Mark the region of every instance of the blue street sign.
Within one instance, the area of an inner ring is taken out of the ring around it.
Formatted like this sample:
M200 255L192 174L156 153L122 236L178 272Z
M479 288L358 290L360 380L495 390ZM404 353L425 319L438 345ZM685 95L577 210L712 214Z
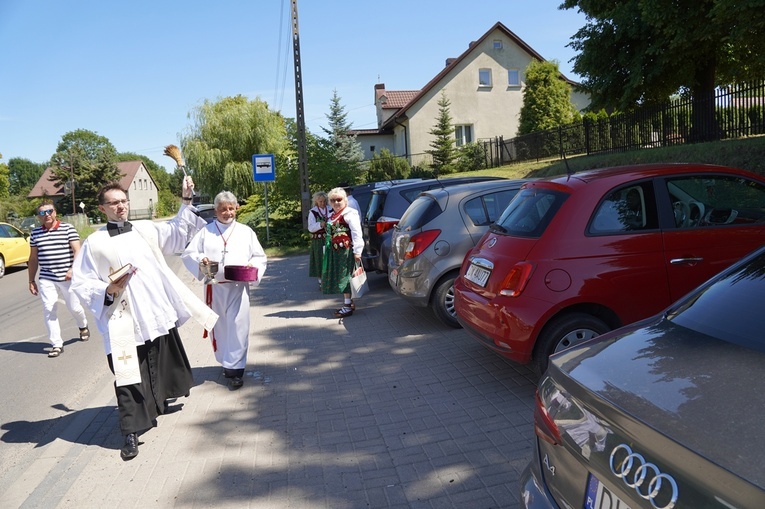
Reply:
M253 178L255 182L262 182L275 181L275 158L273 154L257 154L252 156L253 172Z

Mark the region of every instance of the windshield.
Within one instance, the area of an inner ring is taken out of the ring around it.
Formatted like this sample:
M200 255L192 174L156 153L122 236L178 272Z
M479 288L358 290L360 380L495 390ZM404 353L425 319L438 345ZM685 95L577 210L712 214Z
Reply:
M540 237L563 203L568 198L568 194L548 189L531 187L520 191L510 203L496 223L502 231L512 235L524 237Z

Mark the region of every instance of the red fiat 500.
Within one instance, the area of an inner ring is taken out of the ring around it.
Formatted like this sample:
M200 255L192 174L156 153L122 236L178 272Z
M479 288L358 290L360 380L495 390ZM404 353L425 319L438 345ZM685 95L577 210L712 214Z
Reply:
M765 178L749 172L726 167L691 164L651 164L590 171L526 183L501 216L465 258L454 286L457 318L466 331L488 348L519 363L531 363L540 374L545 371L549 355L615 328L653 315L765 242Z

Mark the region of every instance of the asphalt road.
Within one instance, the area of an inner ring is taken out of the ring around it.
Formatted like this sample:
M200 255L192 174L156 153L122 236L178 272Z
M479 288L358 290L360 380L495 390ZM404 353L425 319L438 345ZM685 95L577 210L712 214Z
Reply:
M27 461L37 453L29 444L39 444L43 437L73 409L87 404L94 391L99 391L110 383L111 375L106 367L100 334L94 332L90 341L80 342L77 326L64 303L60 299L58 313L65 343L64 352L59 358L47 358L47 350L50 346L46 329L42 317L42 305L38 296L33 296L28 290L28 270L23 267L10 267L0 282L0 370L3 374L3 381L0 385L0 431L3 437L3 445L0 449L0 463L6 471Z

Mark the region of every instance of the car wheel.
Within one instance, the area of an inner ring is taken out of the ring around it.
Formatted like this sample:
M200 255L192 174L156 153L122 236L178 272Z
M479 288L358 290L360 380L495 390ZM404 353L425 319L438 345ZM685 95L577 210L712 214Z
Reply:
M444 324L454 328L462 328L457 319L454 304L454 282L457 276L455 273L441 280L433 292L433 296L431 302L432 309L436 317Z
M535 345L532 360L532 364L536 372L541 375L547 370L549 356L553 354L590 339L611 330L607 324L595 316L583 313L571 313L553 319L546 325L540 334Z
M4 276L6 267L5 264L4 258L1 256L0 257L0 278L2 278Z

